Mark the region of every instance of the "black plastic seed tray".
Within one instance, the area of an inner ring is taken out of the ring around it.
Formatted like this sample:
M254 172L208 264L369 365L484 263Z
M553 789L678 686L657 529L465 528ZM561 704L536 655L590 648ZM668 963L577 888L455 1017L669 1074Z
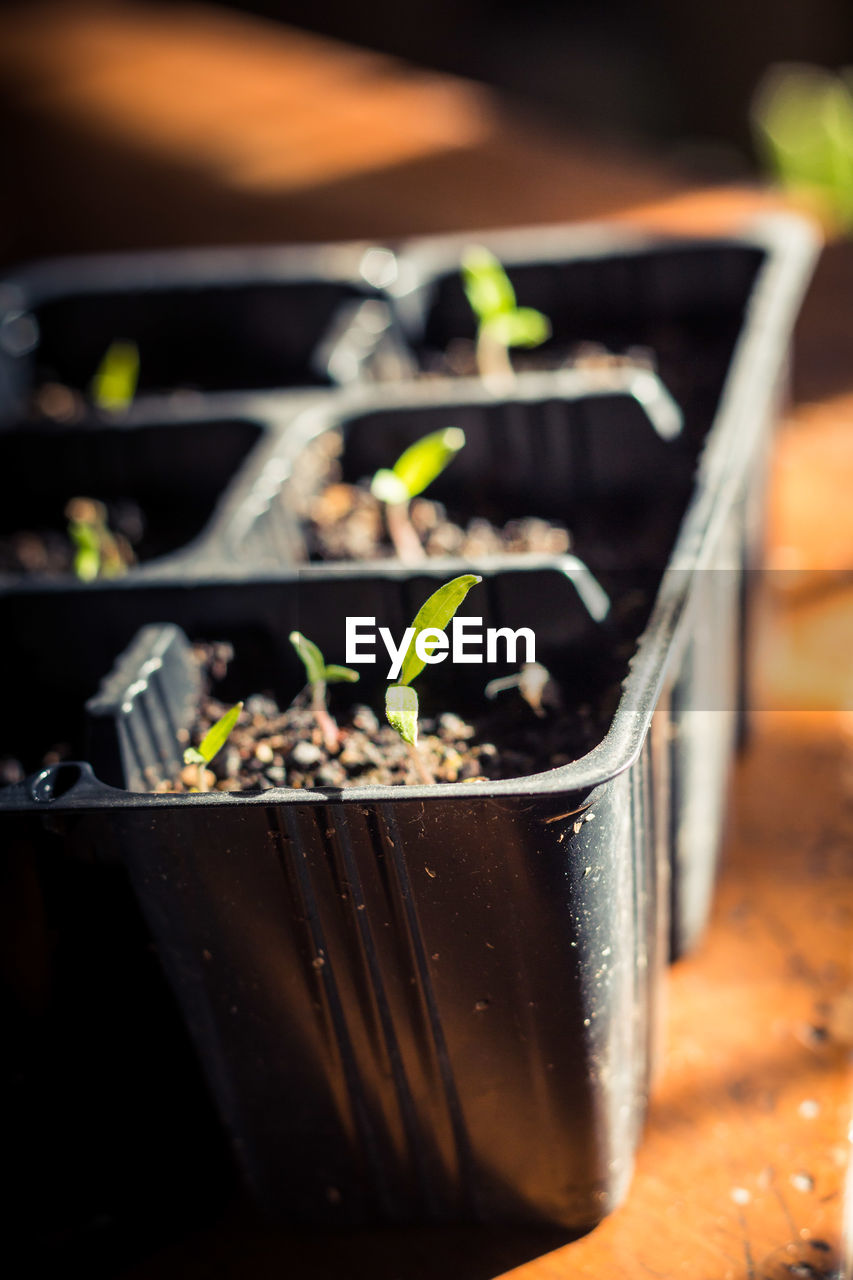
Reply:
M652 359L653 367L683 412L685 446L696 450L700 461L692 506L709 508L714 501L728 504L727 565L744 572L733 635L737 705L734 734L744 740L748 697L745 657L751 607L747 585L760 565L770 436L785 392L791 330L817 252L815 229L792 215L760 215L730 236L705 240L653 237L597 227L553 227L420 238L401 246L398 277L391 287L416 368L432 373L448 371L445 357L452 344L474 338L473 319L462 289L458 266L463 249L474 242L488 245L506 267L520 304L542 309L552 322L552 339L532 356L553 363L595 352ZM679 955L695 942L707 917L723 817L720 783L727 771L729 728L712 719L693 718L681 738L673 742L674 844L673 954ZM702 640L695 662L700 671L716 662ZM692 683L675 693L678 707L691 706ZM690 565L699 545L695 539L686 556L672 563Z
M70 580L78 591L98 590L99 584L75 580L72 571L73 546L68 531L68 502L75 497L92 498L104 504L110 530L128 537L135 557L127 572L131 577L198 574L213 565L232 564L252 548L223 533L241 526L258 494L281 473L285 428L300 408L325 394L289 392L278 396L227 397L183 407L150 401L110 423L93 417L78 423L33 422L3 431L0 481L0 592L24 591L42 581Z
M350 391L299 418L295 435L302 443L323 429L340 429L354 441L347 479L369 471L415 435L403 421L409 411L423 429L470 424L473 416L499 423L500 445L491 456L492 482L497 458L502 487L512 489L523 473L537 513L572 510L575 549L598 573L618 575L610 584L620 606L619 576L645 554L638 516L658 511L664 537L674 532L668 517L687 508L683 467L689 458L694 507L708 509L715 496L728 505L726 565L742 578L730 634L735 672L734 735L744 738L747 701L745 654L750 602L746 585L759 565L769 438L785 389L790 331L817 250L813 230L794 217L776 215L757 219L736 235L706 241L654 238L599 228L554 228L427 238L400 246L397 278L388 287L412 354L411 369L431 376L396 388L375 387L364 404ZM470 378L448 380L444 355L452 344L474 338L472 317L461 287L458 266L463 247L473 242L488 243L508 270L520 304L542 308L552 321L553 340L533 355L536 362L570 362L596 343L596 360L560 377L583 378L589 394L598 380L600 401L588 413L592 424L633 377L639 399L643 374L636 369L601 366L601 350L626 359L649 361L657 376L647 409L667 415L669 396L681 412L681 434L650 449L647 433L583 429L556 438L551 407L532 373L518 376L516 392L528 408L503 409ZM707 917L722 828L732 726L694 716L673 746L673 955L681 954L696 941ZM253 556L299 556L301 542L292 511L277 501L273 485L253 503L259 519L241 521L234 547L247 539ZM453 471L474 482L464 451L433 490L438 497L453 496ZM690 681L675 693L677 707L690 707L695 685ZM478 502L495 495L480 475L472 486ZM694 565L699 544L695 536L679 565ZM554 455L554 438L578 440L574 453L563 444ZM565 503L548 488L558 480L566 485ZM627 597L636 599L630 575L620 579ZM534 440L547 442L541 459L534 452ZM715 661L703 648L697 666ZM634 520L633 537L621 537Z
M811 249L811 234L792 217L776 216L757 219L737 235L704 240L655 237L612 230L563 227L426 238L401 246L398 279L391 287L402 328L409 341L416 367L432 374L448 372L445 356L452 345L475 337L475 322L463 290L458 263L467 244L487 243L506 268L520 305L536 307L548 316L552 331L549 342L531 352L518 351L512 356L518 367L549 365L608 354L622 357L649 358L684 413L687 436L701 443L709 432L757 286L785 289L779 277L790 272L791 288L802 289L802 271Z
M135 342L139 356L138 395L196 396L201 393L295 387L330 386L360 378L388 343L388 310L372 280L386 281L395 269L390 252L359 245L331 245L305 248L175 251L73 258L35 263L0 281L0 421L12 422L38 412L36 394L47 384L56 384L84 396L109 346L116 341Z
M139 565L185 550L199 538L211 521L215 508L246 459L264 435L264 428L252 421L235 419L198 422L71 426L38 425L7 432L3 439L3 467L0 476L0 548L0 574L16 577L32 562L33 572L70 573L70 565L60 561L58 569L43 555L43 547L54 541L72 547L65 534L68 518L64 511L70 499L81 496L96 498L106 504L110 527L117 531L128 526ZM28 557L14 554L22 540L41 544Z
M584 766L502 783L315 794L294 792L166 796L111 790L82 765L61 764L4 793L4 808L64 841L71 823L78 857L126 864L245 1171L270 1211L305 1220L540 1220L580 1228L592 1225L624 1195L648 1091L654 1016L665 949L667 863L652 804L652 741L647 739L639 767L603 782ZM343 619L357 610L399 631L445 574L431 565L413 579L395 567L378 576L310 571L297 579L147 587L109 586L91 599L87 643L69 615L63 656L40 695L45 708L70 680L75 698L100 667L111 637L153 611L188 632L232 640L237 657L222 696L268 687L288 701L303 679L286 635L295 626L314 636L329 655L343 653ZM534 626L541 659L595 710L597 732L604 733L627 666L627 653L590 617L566 571L485 568L485 581L463 611L489 625ZM192 671L156 630L148 630L89 709L103 772L120 782L121 760L131 782L164 759L164 727L185 725ZM483 682L508 668L482 668L463 684L444 666L423 683L422 703L469 712L481 699ZM365 670L355 695L381 706L384 669ZM14 640L41 647L38 597ZM117 727L111 764L108 719Z
M325 433L339 433L343 450L335 461L345 484L365 483L381 467L391 465L406 447L430 432L453 426L464 429L467 443L428 491L463 528L473 518L487 519L497 527L526 516L561 523L569 530L571 549L596 572L615 572L624 591L627 570L660 567L673 543L691 492L698 450L680 434L681 415L662 383L645 369L619 369L602 376L577 369L552 374L522 373L502 396L486 389L478 379L441 380L353 389L318 399L291 414L278 470L261 473L245 504L221 533L229 554L256 565L306 562L311 554L305 523L313 501L333 477L325 472L325 455L317 447ZM464 567L457 557L448 557L448 572L461 572Z
M540 1219L578 1227L595 1222L624 1192L648 1083L670 869L674 870L673 936L678 948L692 941L706 916L737 718L745 567L755 555L756 505L772 421L782 389L791 325L815 249L811 233L793 220L776 221L714 245L633 243L618 232L538 236L540 256L551 248L593 319L567 325L568 339L655 346L658 370L685 412L684 446L696 464L682 518L654 564L647 621L639 638L578 612L579 592L563 574L493 562L487 569L485 616L534 620L543 630L543 656L562 672L585 672L583 653L591 654L617 697L595 747L563 769L504 782L360 792L162 797L108 789L83 765L57 765L2 793L0 808L27 844L125 859L218 1101L258 1193L272 1209L330 1221L419 1218ZM192 636L230 637L238 654L229 693L239 697L266 677L287 697L300 677L285 637L295 625L340 658L340 616L374 613L399 631L445 566L431 562L413 582L394 564L363 569L316 566L247 583L225 564L209 579L107 584L88 596L94 611L82 618L72 590L36 588L0 598L0 621L11 670L29 672L39 681L35 715L30 684L12 690L4 725L12 749L32 768L47 742L65 740L70 754L86 758L82 704L141 626L168 621ZM414 343L413 300L427 288L423 256L421 284L398 304ZM520 303L547 307L515 280ZM375 411L368 393L346 416ZM297 1139L300 1176L292 1185L293 1133ZM255 491L246 529L264 507ZM435 674L436 694L456 693ZM303 1155L310 1146L318 1161L309 1172Z

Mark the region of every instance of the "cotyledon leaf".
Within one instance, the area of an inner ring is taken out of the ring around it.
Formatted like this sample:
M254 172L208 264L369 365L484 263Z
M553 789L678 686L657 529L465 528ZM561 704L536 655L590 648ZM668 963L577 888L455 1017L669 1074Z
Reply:
M389 723L399 734L404 741L416 747L418 732L418 698L415 690L409 686L395 684L388 686L386 693L386 716Z
M398 504L406 502L423 492L445 469L465 444L465 433L457 427L447 427L424 436L406 449L391 469L380 469L373 478L371 490L376 498L385 503Z
M348 682L357 682L360 678L360 673L351 668L336 664L330 664L324 667L324 678L327 683Z
M326 667L324 657L318 646L298 631L294 631L289 634L289 639L306 670L307 682L312 685L321 682L325 679Z
M483 322L497 315L513 311L516 305L516 296L512 285L500 261L486 247L474 245L466 249L462 256L461 265L463 285L468 302L478 319Z
M243 706L242 700L230 708L211 728L203 739L198 748L188 748L184 753L184 763L211 763L215 757L224 745L236 723Z
M479 575L467 574L453 579L434 592L421 607L412 624L414 632L402 663L399 680L400 685L409 685L423 669L425 662L416 653L416 641L420 632L429 629L444 630L453 617L472 587L483 580Z

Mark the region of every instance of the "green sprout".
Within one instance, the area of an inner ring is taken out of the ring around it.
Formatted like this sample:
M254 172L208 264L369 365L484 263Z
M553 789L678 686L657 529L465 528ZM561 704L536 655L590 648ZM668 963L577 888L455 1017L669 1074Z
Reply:
M111 412L124 412L130 407L136 393L140 365L138 349L134 342L114 341L107 349L92 380L90 392L92 400L99 409Z
M184 765L196 767L197 790L204 792L208 790L206 774L206 769L225 744L232 731L243 708L242 700L230 708L209 730L198 747L187 747L183 754Z
M548 670L541 663L524 663L518 673L494 679L488 682L484 689L485 697L493 699L500 693L508 690L517 689L520 695L537 717L544 718L547 713L545 704L559 696L557 688Z
M514 376L509 354L510 347L534 348L546 341L552 332L548 317L539 311L528 307L518 307L514 288L499 260L484 246L471 246L462 254L461 265L462 280L466 296L478 323L476 346L477 364L482 377L507 379Z
M753 100L751 116L757 146L766 164L786 190L808 201L842 230L853 231L853 72L845 70L838 74L816 67L804 65L773 66L761 82Z
M409 564L424 558L423 547L409 516L409 502L424 491L445 469L465 444L465 434L460 428L449 427L428 434L406 449L391 469L380 469L374 476L370 486L372 495L384 504L388 531L398 557Z
M411 635L402 664L398 681L387 687L385 704L387 721L398 733L405 744L419 776L424 783L432 784L436 781L418 746L418 696L411 683L424 668L427 659L420 654L431 656L439 639L472 587L483 580L479 575L465 574L447 582L429 597L421 607L410 627ZM430 634L418 646L418 639L426 632Z
M65 513L68 520L67 532L74 548L73 571L81 581L90 582L98 578L114 578L125 574L128 560L132 560L132 553L125 540L111 531L108 525L106 508L101 502L85 497L75 497L66 504Z
M298 631L292 631L289 639L305 668L308 684L311 690L313 712L327 751L331 754L337 752L340 741L339 730L326 705L326 688L328 684L344 682L352 683L359 680L359 673L351 668L335 664L327 664L319 647Z

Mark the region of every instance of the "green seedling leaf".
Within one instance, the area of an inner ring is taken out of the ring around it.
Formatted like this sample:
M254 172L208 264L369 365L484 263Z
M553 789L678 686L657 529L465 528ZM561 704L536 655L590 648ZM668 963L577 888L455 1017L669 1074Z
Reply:
M533 348L543 344L551 335L551 324L544 314L532 308L519 308L513 311L491 317L483 324L483 331L494 341L505 347L516 347Z
M511 347L535 347L547 340L551 332L550 322L546 316L533 308L517 306L514 289L501 264L487 249L477 246L469 249L462 255L461 272L466 296L478 321L477 346L477 361L483 378L493 375L513 376L508 352Z
M404 505L409 501L411 496L404 482L397 476L393 470L382 468L376 472L371 482L371 492L377 500L387 505Z
M68 535L74 547L73 570L77 578L86 583L96 580L101 570L101 541L98 530L91 524L73 520L68 523Z
M386 691L386 716L389 723L399 734L403 741L413 746L417 746L418 728L418 698L414 689L405 685L395 684L389 686Z
M184 764L210 764L225 744L237 721L243 706L242 700L230 708L211 728L206 734L198 748L191 747L186 749L184 753Z
M305 668L308 683L312 692L312 702L315 720L321 731L328 752L335 753L340 745L339 731L327 708L326 701L326 685L330 683L359 681L359 673L351 668L335 664L326 665L324 657L318 646L298 631L290 632L289 638Z
M324 658L318 646L297 631L290 632L289 638L305 668L308 684L313 685L323 682L326 678L326 667Z
M109 346L94 376L91 386L91 398L98 408L110 411L120 411L129 408L135 397L139 374L139 355L136 343L116 341Z
M357 682L360 678L360 673L351 668L335 664L330 664L324 667L324 678L327 683L350 682Z
M516 306L516 296L512 285L501 263L489 250L482 246L471 246L462 254L461 267L463 285L468 302L479 321L483 323L498 315L513 311Z
M409 685L423 669L425 662L417 655L416 648L417 635L422 631L428 629L444 630L452 618L472 587L483 580L480 576L469 574L460 576L445 584L429 597L419 610L412 624L414 632L402 664L399 683L403 685Z
M758 143L783 186L817 200L841 225L850 227L853 216L853 95L846 79L821 68L805 66L772 67L757 92L752 109L752 120Z
M448 427L425 436L405 450L391 469L380 469L373 478L371 490L375 497L386 504L395 505L406 503L426 489L445 469L465 444L465 434L460 428Z
M430 596L417 613L411 628L412 636L402 663L399 681L386 689L386 716L389 723L412 749L419 775L427 784L434 781L431 771L417 752L418 710L418 698L410 683L423 669L425 662L417 653L416 646L418 635L425 630L443 631L472 587L483 580L478 575L469 574L458 577L445 584ZM425 647L432 651L432 646L428 643Z
M84 581L92 581L98 578L114 578L126 573L128 563L133 562L133 553L124 539L112 533L107 522L107 512L104 504L94 499L80 496L72 498L66 505L65 514L68 519L67 534L75 549L73 568L77 577Z

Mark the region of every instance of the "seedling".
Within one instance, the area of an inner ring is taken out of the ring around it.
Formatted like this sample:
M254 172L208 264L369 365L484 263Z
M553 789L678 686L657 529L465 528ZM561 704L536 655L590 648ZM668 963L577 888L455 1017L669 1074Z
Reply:
M74 547L73 572L82 581L89 582L99 578L113 578L126 573L127 562L133 558L130 548L124 539L112 532L108 526L106 509L102 503L86 497L75 497L68 502L64 512L68 519L67 533Z
M132 404L137 388L140 363L138 349L135 343L115 340L108 348L92 380L90 391L92 400L99 409L115 413L126 411Z
M197 790L203 792L208 790L206 771L207 767L213 760L225 744L232 731L243 708L242 700L230 708L208 731L198 748L188 747L183 753L184 765L194 766L197 780Z
M837 75L818 66L781 66L771 67L754 97L751 114L758 148L783 187L816 206L820 213L842 230L853 231L853 75L849 69Z
M338 726L328 710L326 703L326 688L328 684L359 681L359 673L351 668L334 664L327 664L319 647L298 631L292 631L289 638L306 671L307 682L311 690L313 712L327 751L331 754L337 752L340 738Z
M418 696L411 683L420 674L437 645L443 642L445 630L472 587L483 580L480 576L468 574L459 576L445 584L429 597L417 613L411 626L412 633L403 661L398 682L389 685L386 691L386 716L390 725L399 733L408 750L416 771L423 782L433 784L435 779L429 766L418 748Z
M476 357L479 371L484 380L497 379L505 381L514 377L508 350L513 347L535 348L547 340L551 333L551 326L547 317L539 311L528 307L518 307L514 288L499 260L484 246L471 246L462 254L461 271L465 294L477 320Z
M409 502L421 493L442 473L465 444L465 434L460 428L448 427L425 436L405 450L391 469L379 469L371 481L371 493L384 504L387 528L398 557L405 562L412 563L424 558L424 549L409 516Z
M484 692L487 698L493 699L501 692L516 689L537 717L544 718L547 714L546 705L558 701L559 693L556 685L547 669L541 663L524 663L518 673L492 680L485 687Z

